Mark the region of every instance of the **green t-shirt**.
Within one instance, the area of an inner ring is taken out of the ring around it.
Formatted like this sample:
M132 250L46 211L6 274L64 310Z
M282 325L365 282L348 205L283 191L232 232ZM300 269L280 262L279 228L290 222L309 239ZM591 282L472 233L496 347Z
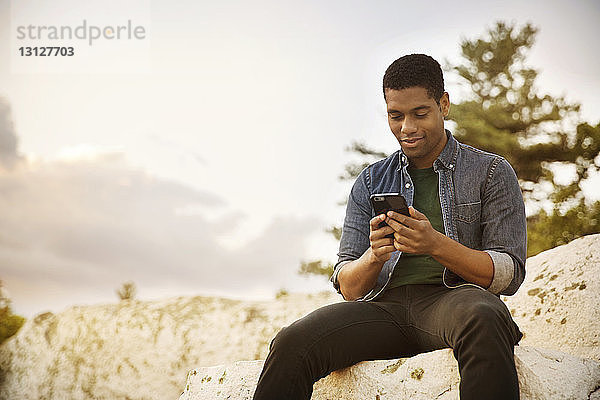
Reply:
M432 167L424 169L413 169L409 168L409 173L413 182L414 190L414 196L413 207L427 216L434 229L442 233L445 233L439 197L438 180L438 176ZM443 266L429 255L419 255L403 253L393 273L388 289L410 284L442 284Z

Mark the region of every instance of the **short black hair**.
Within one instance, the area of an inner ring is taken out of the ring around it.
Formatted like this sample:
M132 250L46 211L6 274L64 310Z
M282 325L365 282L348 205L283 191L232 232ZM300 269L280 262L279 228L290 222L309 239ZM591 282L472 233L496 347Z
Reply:
M429 56L424 54L410 54L402 57L394 61L387 69L384 75L383 82L384 99L386 89L390 89L399 90L414 87L421 87L426 89L430 97L435 100L438 104L444 92L444 85L443 74L440 65L436 60Z

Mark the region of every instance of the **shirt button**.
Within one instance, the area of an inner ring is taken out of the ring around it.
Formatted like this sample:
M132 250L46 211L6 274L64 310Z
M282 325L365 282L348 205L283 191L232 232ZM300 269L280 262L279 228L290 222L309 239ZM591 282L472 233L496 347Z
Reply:
M405 187L408 189L409 187L410 189L410 183L406 183Z

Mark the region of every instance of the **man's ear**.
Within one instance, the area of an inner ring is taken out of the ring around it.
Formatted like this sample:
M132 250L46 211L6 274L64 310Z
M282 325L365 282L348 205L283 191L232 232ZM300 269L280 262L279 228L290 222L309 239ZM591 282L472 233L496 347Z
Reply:
M448 117L450 107L449 94L445 91L440 99L440 110L443 116L444 117Z

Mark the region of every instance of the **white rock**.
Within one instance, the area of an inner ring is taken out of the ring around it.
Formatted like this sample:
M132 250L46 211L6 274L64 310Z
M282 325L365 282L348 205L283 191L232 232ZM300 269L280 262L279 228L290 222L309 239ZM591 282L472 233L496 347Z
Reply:
M586 358L591 358L600 361L600 234L582 237L564 245L541 253L528 259L526 265L527 277L515 295L504 299L515 320L525 335L520 344L559 350Z
M158 301L128 301L112 304L71 308L59 314L43 314L26 322L18 334L0 346L0 398L13 400L45 398L50 399L174 399L181 393L186 374L193 368L266 358L270 341L282 327L323 305L342 300L338 294L332 293L319 295L289 295L276 301L252 302L213 298L187 297ZM528 277L517 294L505 300L515 319L526 335L520 344L559 350L584 357L600 360L600 281L600 235L590 235L527 260ZM327 379L345 379L343 373L362 374L364 381L372 380L367 369L353 369L349 372L331 374ZM408 379L402 390L420 391L430 375L423 375L422 382L411 389ZM441 370L435 374L453 373Z
M332 293L325 295L288 295L276 301L253 302L201 297L185 297L160 301L126 301L114 304L71 308L59 314L45 313L27 321L18 333L0 346L0 399L20 400L33 399L103 399L107 400L128 399L175 399L181 392L187 373L193 368L241 360L252 360L266 357L269 342L279 329L318 307L342 299L337 295Z
M351 367L335 372L315 383L312 400L362 400L366 399L457 400L459 396L458 388L459 382L458 367L450 349L445 349L423 354L407 359L363 362ZM590 395L600 386L600 363L593 360L579 358L561 352L518 346L515 350L515 361L519 377L521 400L568 400L590 399ZM178 400L215 400L226 399L251 400L263 363L262 360L250 362L239 362L224 366L200 368L190 372L185 390Z

